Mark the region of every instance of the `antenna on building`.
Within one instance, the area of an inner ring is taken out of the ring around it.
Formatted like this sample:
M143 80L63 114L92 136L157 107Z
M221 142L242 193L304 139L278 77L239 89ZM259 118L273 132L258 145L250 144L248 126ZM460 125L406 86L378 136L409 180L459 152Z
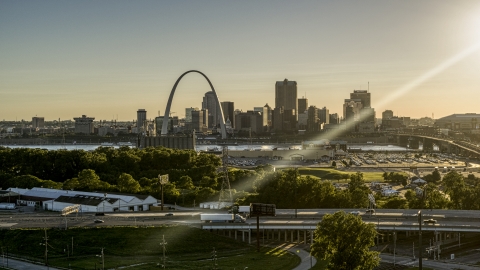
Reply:
M368 84L367 91L369 91L369 81Z

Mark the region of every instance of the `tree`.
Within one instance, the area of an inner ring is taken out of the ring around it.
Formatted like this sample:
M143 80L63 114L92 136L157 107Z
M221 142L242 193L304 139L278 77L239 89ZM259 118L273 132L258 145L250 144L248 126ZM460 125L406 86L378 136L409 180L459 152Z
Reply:
M336 161L332 161L332 167L336 167Z
M314 242L311 247L311 254L316 257L325 259L328 262L327 269L372 269L379 265L379 259L378 252L370 251L370 247L374 246L374 241L377 234L374 224L367 224L358 216L357 216L340 211L333 214L326 214L323 218L321 222L317 224Z
M141 187L138 181L135 180L131 175L126 173L122 173L119 177L117 182L117 186L120 192L136 193L139 191Z

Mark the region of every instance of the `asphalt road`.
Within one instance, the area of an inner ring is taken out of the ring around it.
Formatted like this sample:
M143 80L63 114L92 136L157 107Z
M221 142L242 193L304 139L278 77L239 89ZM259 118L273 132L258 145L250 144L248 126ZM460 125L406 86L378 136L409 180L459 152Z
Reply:
M430 260L422 259L422 266L432 268L438 270L450 270L454 269L459 270L476 270L480 269L480 267L469 265L456 263L454 260ZM403 265L411 267L418 266L418 258L414 260L410 257L396 256L394 259L394 255L380 254L382 262L396 263L398 265Z

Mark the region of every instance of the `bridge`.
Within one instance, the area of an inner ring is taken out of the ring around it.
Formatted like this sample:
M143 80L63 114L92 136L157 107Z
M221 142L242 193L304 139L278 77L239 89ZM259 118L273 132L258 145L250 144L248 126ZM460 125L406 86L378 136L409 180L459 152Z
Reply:
M293 209L277 209L277 213L276 217L260 217L259 232L264 240L272 240L303 244L312 244L314 239L314 231L324 215L328 213L333 213L340 210L345 212L358 211L358 209L298 209L297 211ZM422 223L422 232L429 232L434 234L434 236L441 245L460 242L461 234L468 233L480 233L480 211L472 210L423 210L422 218L425 220L431 218L437 220L436 224L427 225ZM402 235L406 237L417 235L419 231L418 210L412 209L382 209L373 214L359 214L365 222L374 224L379 234L377 244L388 242L393 239L393 234ZM208 230L226 236L251 243L256 236L257 227L255 219L247 219L246 223L205 223L201 226L203 230Z
M433 150L433 145L437 145L440 151L449 153L454 154L459 154L463 156L470 156L474 158L480 158L480 146L464 141L457 141L449 139L424 135L420 134L398 133L392 133L388 135L395 137L397 144L404 147L408 147L414 149L418 149L420 142L423 144L423 149L431 151Z

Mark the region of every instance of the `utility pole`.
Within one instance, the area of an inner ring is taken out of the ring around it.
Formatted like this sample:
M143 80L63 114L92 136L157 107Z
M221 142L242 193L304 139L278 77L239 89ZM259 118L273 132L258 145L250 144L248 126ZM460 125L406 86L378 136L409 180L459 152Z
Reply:
M101 249L102 264L102 270L106 269L105 268L104 261L104 248Z
M48 238L46 230L46 228L44 229L45 235L44 239L45 243L43 244L45 247L45 254L44 252L45 260L45 264L47 267L47 269L49 269L48 264Z
M73 236L72 238L72 242L71 249L71 254L73 258L73 249L74 251L73 244Z
M160 246L162 246L163 253L163 257L162 259L163 263L162 264L162 268L165 269L166 267L166 259L165 255L167 242L165 242L165 239L163 234L162 237L162 243L161 241Z
M217 257L215 248L213 248L212 256L213 264L213 269L216 270L217 268Z
M419 231L419 250L418 254L419 260L419 270L421 270L423 269L422 264L422 229L421 225L422 221L422 214L420 209L418 212Z

